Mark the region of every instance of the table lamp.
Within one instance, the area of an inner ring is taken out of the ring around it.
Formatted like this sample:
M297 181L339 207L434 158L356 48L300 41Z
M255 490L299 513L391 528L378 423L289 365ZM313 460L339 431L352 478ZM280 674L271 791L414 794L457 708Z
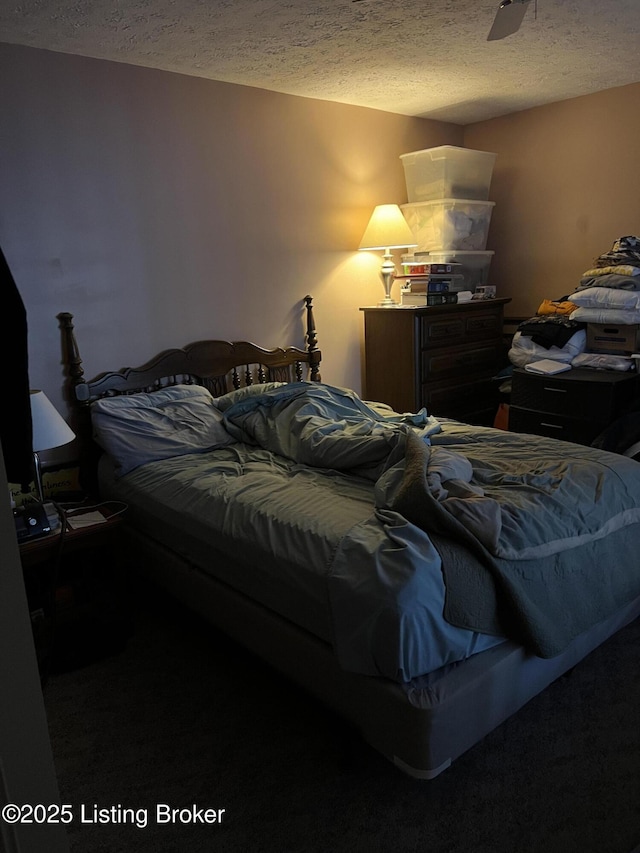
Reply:
M397 204L383 204L375 207L359 246L359 251L380 250L384 252L381 274L385 291L385 298L379 303L379 307L392 307L398 304L391 296L391 289L396 272L391 253L391 249L414 247L418 245L410 228Z
M44 392L40 390L30 390L30 397L33 439L32 443L35 465L36 483L39 501L44 501L39 452L52 449L66 444L74 440L75 435L49 400Z

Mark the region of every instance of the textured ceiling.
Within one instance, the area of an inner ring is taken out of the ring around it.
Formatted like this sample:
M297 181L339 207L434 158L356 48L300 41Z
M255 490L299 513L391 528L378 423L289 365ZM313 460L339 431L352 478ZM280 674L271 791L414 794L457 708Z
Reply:
M537 12L530 1L520 32L499 41L486 40L500 0L266 0L4 0L0 9L0 41L118 61L310 97L465 124L535 106L630 83L640 81L640 17L638 0L538 0Z

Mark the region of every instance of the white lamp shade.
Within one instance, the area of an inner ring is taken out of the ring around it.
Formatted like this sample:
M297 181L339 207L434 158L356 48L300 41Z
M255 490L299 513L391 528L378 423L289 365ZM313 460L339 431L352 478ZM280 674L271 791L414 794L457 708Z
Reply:
M413 234L398 205L394 204L383 204L375 207L359 246L359 250L378 250L404 248L418 245Z
M42 390L30 390L30 396L33 438L32 446L35 453L64 445L74 440L75 435Z

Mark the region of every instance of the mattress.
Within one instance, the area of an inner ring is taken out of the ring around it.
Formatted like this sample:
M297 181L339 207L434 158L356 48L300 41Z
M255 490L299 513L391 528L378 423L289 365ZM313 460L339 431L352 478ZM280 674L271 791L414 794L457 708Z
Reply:
M394 515L376 512L371 481L332 470L312 469L262 449L239 443L207 453L190 454L148 463L122 477L116 477L106 455L100 462L100 489L104 498L126 502L128 524L160 543L201 572L228 585L333 646L345 670L385 676L399 682L435 670L503 642L503 637L488 635L451 625L443 616L445 593L440 557L426 534ZM345 564L363 566L362 587L373 582L377 593L381 577L389 599L377 602L380 612L388 608L390 615L376 620L376 629L365 636L368 615L339 607L330 588L336 566ZM397 615L397 609L417 609L421 610L419 637ZM406 578L420 579L418 586L406 585ZM336 625L336 611L341 610L341 625ZM364 662L362 648L367 648L369 657Z

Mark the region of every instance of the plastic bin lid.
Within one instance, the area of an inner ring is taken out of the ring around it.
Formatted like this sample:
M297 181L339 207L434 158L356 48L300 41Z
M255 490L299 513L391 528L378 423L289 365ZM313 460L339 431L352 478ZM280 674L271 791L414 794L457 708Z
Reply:
M460 146L445 145L424 149L400 155L400 159L428 154L433 159L442 159L449 153L464 157L467 155L478 155L496 158L497 154L490 152L480 151L473 149L468 149Z
M458 257L458 256L481 255L492 255L496 253L492 250L462 250L452 249L450 250L436 250L419 253L414 253L414 257L418 257L422 260L426 261L428 257L445 255ZM443 263L447 263L447 261L443 261Z
M400 205L401 208L413 208L447 204L454 205L472 205L495 206L496 202L476 199L446 198L417 202L410 202Z

